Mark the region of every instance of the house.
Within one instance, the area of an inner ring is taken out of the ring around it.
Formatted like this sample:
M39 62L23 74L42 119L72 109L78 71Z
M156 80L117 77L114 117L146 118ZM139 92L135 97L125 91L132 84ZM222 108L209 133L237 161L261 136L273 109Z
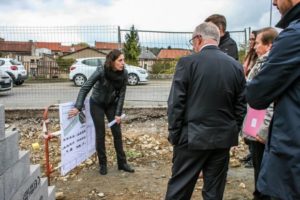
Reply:
M158 55L157 54L157 59L160 60L174 60L184 56L190 55L191 53L191 51L190 50L180 49L161 49Z
M138 58L139 60L139 66L147 70L148 71L152 71L152 66L156 61L156 57L148 48L143 47L142 46L141 53Z
M119 43L105 42L99 42L95 41L95 47L96 49L101 51L107 54L112 50L115 49L121 49L123 48L123 44Z
M37 49L46 49L50 50L52 55L57 56L58 56L62 55L61 46L62 46L61 43L57 42L35 42L34 44L34 48ZM35 54L33 55L36 55L36 51Z
M74 60L78 58L95 57L106 57L107 54L104 52L100 51L95 48L91 47L86 47L81 49L80 49L76 51L69 53L60 57L60 58L65 59L74 59Z
M3 39L1 40L0 41L0 53L2 57L8 57L16 59L20 61L23 61L23 56L28 56L32 55L33 47L33 42L31 41L27 42L19 41L6 41Z

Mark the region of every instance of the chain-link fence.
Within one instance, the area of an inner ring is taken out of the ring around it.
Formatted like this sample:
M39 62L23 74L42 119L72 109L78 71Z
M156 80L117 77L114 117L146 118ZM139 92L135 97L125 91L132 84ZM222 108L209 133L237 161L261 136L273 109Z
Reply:
M130 30L122 29L117 26L75 26L53 27L22 27L0 26L0 69L9 72L9 75L13 77L15 84L11 90L4 92L0 92L0 102L7 108L13 108L42 107L58 103L73 101L75 100L80 87L74 86L82 84L90 75L90 72L103 62L103 59L110 50L117 48L122 48L126 41L125 37ZM191 53L191 47L188 42L193 32L179 32L157 31L137 30L141 52L138 61L138 67L143 68L146 72L140 76L132 77L133 85L137 82L148 81L146 83L127 87L126 101L125 106L149 106L165 105L168 95L170 87L172 74L178 58ZM241 52L246 50L248 33L246 29L239 31L231 31L231 36L237 42ZM2 58L12 58L21 62L19 64L13 64L8 60ZM130 68L132 74L143 71L136 68ZM22 65L23 65L26 72L22 72Z

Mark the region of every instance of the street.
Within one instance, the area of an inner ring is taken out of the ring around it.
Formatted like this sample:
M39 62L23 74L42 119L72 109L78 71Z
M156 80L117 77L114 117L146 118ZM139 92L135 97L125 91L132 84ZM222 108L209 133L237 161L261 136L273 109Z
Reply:
M42 83L25 83L20 86L15 86L11 91L5 92L0 92L0 104L4 105L6 109L24 109L43 108L50 105L68 102L76 100L77 95L80 88L75 86L72 82L43 83ZM152 80L146 84L134 86L127 86L126 97L124 107L147 107L166 106L166 102L169 94L171 82L170 80Z

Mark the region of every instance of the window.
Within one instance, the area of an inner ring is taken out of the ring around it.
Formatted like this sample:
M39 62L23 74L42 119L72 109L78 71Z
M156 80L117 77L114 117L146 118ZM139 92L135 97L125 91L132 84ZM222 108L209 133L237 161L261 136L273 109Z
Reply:
M104 66L105 61L104 57L103 59L98 59L99 65L100 67L100 65L103 66Z
M93 66L99 66L98 59L89 59L87 60L83 60L82 63L86 65Z
M10 60L10 63L13 65L21 65L21 63L15 60Z
M1 60L0 61L0 66L4 65L5 61Z

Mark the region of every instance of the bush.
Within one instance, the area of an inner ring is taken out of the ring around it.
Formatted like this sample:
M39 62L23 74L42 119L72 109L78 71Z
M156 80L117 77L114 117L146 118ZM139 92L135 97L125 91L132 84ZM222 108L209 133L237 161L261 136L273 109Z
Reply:
M71 65L75 62L75 59L71 58L65 59L61 58L57 58L59 59L56 59L56 61L58 65L61 70L68 70Z
M169 60L167 61L157 61L152 67L152 73L155 74L172 74L174 73L177 62L177 60Z

